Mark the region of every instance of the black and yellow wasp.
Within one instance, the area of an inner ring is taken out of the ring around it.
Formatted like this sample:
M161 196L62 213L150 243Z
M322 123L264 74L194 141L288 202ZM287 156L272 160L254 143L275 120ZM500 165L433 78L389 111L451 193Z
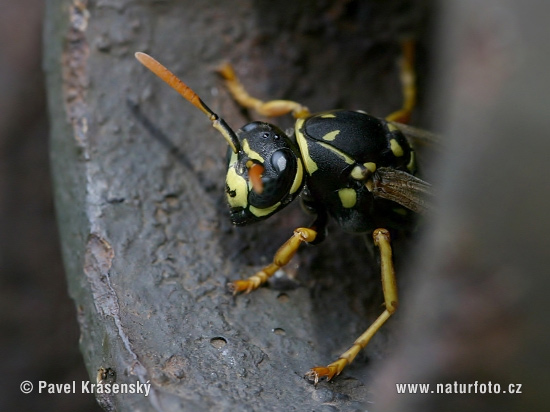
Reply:
M265 102L250 96L237 78L231 66L226 64L219 70L235 100L244 107L256 110L261 115L272 117L292 113L296 119L293 136L288 136L276 126L263 122L250 122L235 132L216 114L185 84L153 58L143 53L136 53L137 59L205 114L229 144L228 168L226 178L226 194L232 222L236 225L244 225L265 219L281 210L299 195L305 208L316 216L312 226L297 228L291 238L280 247L271 263L249 278L232 282L229 288L235 293L252 291L267 281L276 271L289 262L302 242L317 243L324 239L329 216L345 230L354 233L372 233L375 245L379 248L385 309L370 327L334 362L326 366L312 368L305 376L317 383L322 376L330 379L339 374L358 354L398 307L398 297L388 228L398 226L408 213L424 213L429 207L430 185L414 175L416 168L415 153L410 142L415 139L433 140L430 133L403 124L409 117L415 101L414 71L412 65L412 42L406 42L401 66L404 100L403 108L382 120L360 111L334 110L311 114L307 108L297 102L286 100L274 100Z

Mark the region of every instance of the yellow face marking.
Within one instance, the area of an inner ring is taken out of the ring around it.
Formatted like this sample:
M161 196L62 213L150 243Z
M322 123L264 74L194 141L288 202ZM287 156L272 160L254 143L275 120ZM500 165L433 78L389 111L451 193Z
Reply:
M234 167L234 166L238 160L238 156L237 153L233 152L231 152L231 156L229 162L229 164L228 168L230 168Z
M391 139L390 142L390 147L392 152L396 157L400 157L404 155L404 152L402 148L398 142L394 139Z
M351 188L343 188L338 191L338 194L343 207L346 208L351 208L355 206L357 199L357 194L355 190Z
M333 141L340 132L340 130L335 130L333 131L328 133L321 138L324 140L329 141Z
M235 168L231 167L228 170L226 177L226 183L230 191L235 193L235 196L230 196L228 192L227 197L228 202L231 207L241 207L245 208L248 203L247 201L249 188L245 179L241 176L237 174Z
M305 120L303 118L297 120L295 125L296 137L297 142L305 164L305 167L309 175L312 175L318 168L316 162L310 157L307 142L304 136L300 130Z
M317 143L322 146L328 150L341 157L345 162L349 164L353 164L355 161L350 157L343 152L339 150L328 144L321 142Z
M262 158L259 153L251 149L247 140L248 139L244 139L243 142L243 148L244 152L248 155L249 158L257 160L263 164L264 162L263 156Z
M282 203L278 202L274 205L266 208L257 208L251 205L249 209L251 213L258 217L262 217L270 214L276 210L280 205Z
M297 169L295 177L289 193L292 194L296 192L300 187L303 179L303 168L301 160L297 157Z
M407 163L407 168L410 172L414 172L416 169L415 151L411 151L410 156L410 160L408 164Z
M332 113L325 113L327 114L323 114L318 117L322 118L336 118L336 115Z

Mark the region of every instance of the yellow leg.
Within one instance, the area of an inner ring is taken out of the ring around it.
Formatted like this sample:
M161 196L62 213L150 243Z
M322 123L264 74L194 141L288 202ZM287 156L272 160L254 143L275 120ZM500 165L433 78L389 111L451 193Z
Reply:
M376 229L373 234L374 242L380 251L382 279L382 283L386 309L370 326L363 334L358 337L350 348L346 351L334 362L326 366L312 368L306 375L307 378L317 384L320 378L326 377L328 381L341 373L344 368L354 360L358 353L362 350L381 327L397 309L398 303L398 298L395 273L392 261L392 252L389 233L386 229Z
M231 65L225 62L218 70L220 74L225 80L226 85L235 100L242 106L254 110L261 115L271 117L281 116L290 113L296 118L304 118L310 115L309 110L304 106L296 102L288 100L273 100L265 102L249 95L242 84L237 77Z
M415 82L414 59L414 43L411 39L402 43L403 53L400 64L400 75L403 92L403 103L402 108L386 117L386 120L402 123L408 123L413 109L416 103L416 89Z
M247 279L234 281L229 284L229 289L234 293L244 292L248 293L256 289L266 282L274 273L289 262L296 252L302 242L313 242L317 236L317 232L310 228L305 228L301 227L294 230L294 235L279 248L274 257L273 262L252 276Z

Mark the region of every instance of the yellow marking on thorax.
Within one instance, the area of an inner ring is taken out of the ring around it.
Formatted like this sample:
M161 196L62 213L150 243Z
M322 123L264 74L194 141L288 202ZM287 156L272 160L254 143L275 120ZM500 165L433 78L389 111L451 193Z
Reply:
M363 164L367 170L368 170L372 173L374 173L375 172L377 167L375 163L373 162L367 162Z
M351 188L343 188L339 190L338 189L338 194L343 207L346 208L351 208L355 206L357 199L357 194L355 190Z
M403 149L396 139L391 139L390 142L390 147L392 152L396 157L400 157L404 155L404 153Z
M396 126L391 123L387 123L386 125L389 131L392 132L398 130L399 130Z
M328 144L322 142L318 142L318 144L330 151L339 156L348 164L353 164L355 161L353 159L343 152Z
M367 176L369 173L366 172L367 169L372 175L376 170L376 164L373 162L367 162L362 165L356 165L352 170L350 174L353 179L358 180L364 180Z
M353 179L358 180L363 180L365 177L363 173L363 169L364 170L361 166L357 165L352 170L350 174Z
M308 145L305 137L300 130L305 120L306 119L302 118L297 120L295 126L296 135L296 139L304 162L305 167L309 175L312 175L318 168L316 162L310 157L309 152Z
M323 114L318 117L322 118L336 118L336 115L333 113L325 113L327 114Z
M365 182L365 186L369 192L372 192L374 188L374 183L372 179L370 179Z
M407 163L407 168L411 173L415 171L416 169L416 164L415 153L416 152L412 151L410 153L410 160L408 164Z
M335 130L333 131L328 133L323 136L322 139L328 141L333 141L340 132L340 130Z

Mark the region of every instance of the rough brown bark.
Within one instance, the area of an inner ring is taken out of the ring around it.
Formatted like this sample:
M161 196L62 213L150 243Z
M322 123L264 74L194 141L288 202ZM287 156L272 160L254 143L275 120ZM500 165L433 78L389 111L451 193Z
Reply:
M294 228L308 222L297 207L291 207L266 223L237 230L229 224L223 198L225 144L202 116L135 61L134 51L146 51L159 59L192 86L210 106L236 128L247 120L227 95L212 70L224 59L232 62L252 93L263 98L289 98L301 101L315 111L341 107L363 109L382 116L397 108L401 98L396 62L402 36L420 32L427 10L424 2L282 2L239 0L214 2L178 1L116 1L57 0L48 3L45 66L47 71L52 132L51 148L59 222L70 293L76 304L81 332L81 348L92 380L100 367L114 369L117 382L152 382L152 391L148 399L140 395L97 395L102 407L111 410L364 410L371 403L372 363L384 356L390 337L386 329L336 382L316 388L302 378L309 367L330 362L379 314L381 301L378 269L368 266L363 241L338 233L323 245L303 251L286 272L297 280L274 283L247 296L232 297L225 289L226 282L251 273L267 262ZM283 128L292 123L281 120Z

